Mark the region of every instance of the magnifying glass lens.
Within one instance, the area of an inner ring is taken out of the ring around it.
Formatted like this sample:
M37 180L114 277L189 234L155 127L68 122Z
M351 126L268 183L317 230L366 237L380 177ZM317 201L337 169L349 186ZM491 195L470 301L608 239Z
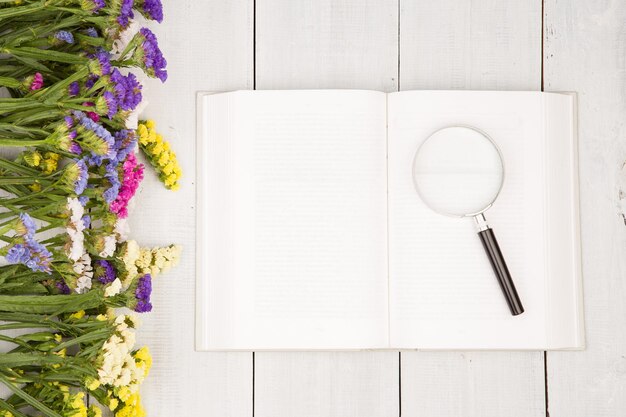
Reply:
M415 184L420 196L431 209L440 213L460 217L473 215L486 209L493 203L499 192L503 182L504 170L499 151L490 139L477 130L463 127L451 127L437 131L422 144L414 160L413 172Z
M424 141L416 153L413 168L413 178L416 189L424 203L438 213L458 217L474 217L478 227L478 235L512 314L517 316L525 311L522 305L494 233L482 213L492 205L501 190L504 180L504 167L499 150L491 139L478 130L467 127L449 127L436 132Z

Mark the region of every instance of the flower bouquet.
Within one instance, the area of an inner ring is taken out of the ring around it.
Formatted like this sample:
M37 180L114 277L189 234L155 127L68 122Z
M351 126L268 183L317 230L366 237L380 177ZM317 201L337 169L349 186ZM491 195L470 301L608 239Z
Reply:
M180 256L180 247L143 248L128 236L127 218L130 204L145 174L140 158L146 159L166 188L177 190L182 171L170 146L156 130L154 121L139 120L142 103L142 86L136 73L166 81L166 63L153 32L139 24L141 20L163 21L161 0L25 0L0 2L0 86L7 96L0 99L0 230L0 340L6 348L0 355L0 381L11 394L0 401L0 417L46 416L51 417L100 416L105 409L120 417L145 416L138 389L151 367L149 349L136 347L134 329L139 325L134 313L151 312L152 280L176 264Z

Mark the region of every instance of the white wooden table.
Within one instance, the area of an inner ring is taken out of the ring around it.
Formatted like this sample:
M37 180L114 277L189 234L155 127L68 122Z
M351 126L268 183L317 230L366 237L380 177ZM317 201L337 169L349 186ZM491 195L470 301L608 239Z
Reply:
M153 81L145 89L151 105L145 113L176 132L173 139L186 174L181 191L175 194L164 191L153 178L147 179L131 222L135 235L143 244L180 243L186 248L182 265L156 283L155 312L145 319L140 338L151 346L155 362L151 378L142 389L150 416L254 416L258 417L355 416L509 416L594 417L626 415L626 228L619 214L619 173L626 156L626 2L622 0L481 0L479 0L165 0L166 23L156 29L169 62L170 79L164 87ZM578 91L580 102L580 160L582 229L587 350L580 352L459 352L264 353L198 353L193 351L194 295L194 179L195 94L196 90L315 88L358 88L391 91L410 89L502 89Z

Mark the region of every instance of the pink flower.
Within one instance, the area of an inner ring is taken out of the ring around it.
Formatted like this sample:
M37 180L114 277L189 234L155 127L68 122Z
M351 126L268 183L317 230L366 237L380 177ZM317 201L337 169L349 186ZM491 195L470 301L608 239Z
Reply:
M118 196L109 206L110 211L118 215L118 218L125 218L129 215L127 209L129 201L133 198L144 176L144 168L143 164L138 164L135 153L130 153L123 164L123 179Z
M86 111L85 113L92 121L97 122L99 121L99 116L97 113L93 112ZM85 102L81 104L87 107L94 107L95 109L95 103L91 102Z
M33 79L31 83L30 88L31 91L35 91L41 89L43 86L44 81L43 78L42 74L38 72L36 72L33 77Z

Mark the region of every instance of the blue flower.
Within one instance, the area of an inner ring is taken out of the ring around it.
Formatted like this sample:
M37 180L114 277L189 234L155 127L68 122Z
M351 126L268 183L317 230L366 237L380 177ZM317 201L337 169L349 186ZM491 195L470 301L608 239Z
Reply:
M31 216L26 213L21 213L16 221L16 225L15 229L18 235L32 238L35 234L36 230L36 225L34 221Z
M70 44L74 44L74 39L73 34L67 31L62 30L57 32L54 36L57 40Z

